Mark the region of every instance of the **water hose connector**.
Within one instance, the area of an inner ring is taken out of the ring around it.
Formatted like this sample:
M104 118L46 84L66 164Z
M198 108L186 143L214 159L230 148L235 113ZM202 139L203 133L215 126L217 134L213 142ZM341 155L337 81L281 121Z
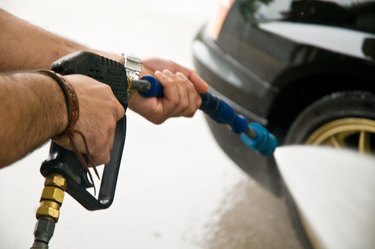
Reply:
M33 245L30 249L48 249L48 244L53 235L54 231L55 225L58 221L60 212L58 212L63 202L65 190L66 190L66 180L63 176L56 174L52 174L47 176L45 180L45 184L40 201L40 205L36 213L36 217L38 220L35 227L34 234L34 241Z

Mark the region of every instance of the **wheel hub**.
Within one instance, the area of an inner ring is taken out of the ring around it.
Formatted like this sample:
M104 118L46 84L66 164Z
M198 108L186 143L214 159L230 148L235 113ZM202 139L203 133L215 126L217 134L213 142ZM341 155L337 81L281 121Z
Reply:
M320 127L309 136L305 144L332 146L336 148L349 148L357 150L361 153L368 154L375 153L375 121L370 119L362 118L344 118L342 119L334 120Z

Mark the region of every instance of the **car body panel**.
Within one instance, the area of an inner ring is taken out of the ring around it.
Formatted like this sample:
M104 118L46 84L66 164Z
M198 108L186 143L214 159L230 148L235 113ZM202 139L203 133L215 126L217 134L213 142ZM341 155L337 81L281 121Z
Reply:
M370 39L375 38L375 36L369 33L344 29L345 28L340 28L328 26L312 24L304 24L285 22L272 22L259 24L261 29L286 38L292 40L297 43L311 45L337 53L362 59L371 60L372 58L367 56L363 50L363 46L366 39Z

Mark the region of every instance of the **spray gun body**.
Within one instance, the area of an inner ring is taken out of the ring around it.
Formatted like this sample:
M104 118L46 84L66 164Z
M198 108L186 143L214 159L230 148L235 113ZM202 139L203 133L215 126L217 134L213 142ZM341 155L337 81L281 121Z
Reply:
M98 196L97 198L88 191L93 187L93 183L89 179L87 171L83 168L80 161L74 153L52 142L50 148L49 158L43 162L40 168L42 175L47 178L45 184L40 201L40 206L37 211L36 216L38 220L35 227L33 249L48 249L48 245L50 240L53 235L55 224L58 220L60 214L59 210L62 204L65 191L88 210L95 210L108 208L113 202L126 134L126 117L124 117L116 124L115 138L111 153L111 157L110 162L105 165L101 179L101 183ZM52 69L56 72L63 75L72 74L81 74L91 77L109 85L116 97L126 110L128 90L126 70L122 64L89 52L77 52L61 58L52 65ZM82 155L85 160L86 155Z
M105 165L100 186L98 198L94 197L88 190L94 186L89 180L86 172L82 167L80 162L74 153L52 142L50 149L50 155L49 159L43 162L41 168L41 173L45 177L52 173L58 173L67 178L67 192L88 210L94 210L107 208L112 204L114 197L118 174L120 166L125 139L126 131L126 116L117 122L114 144L111 153L111 161ZM77 52L66 56L53 63L52 70L62 75L75 74L80 74L88 76L109 85L116 97L126 110L127 106L127 78L125 69L122 64L89 52Z

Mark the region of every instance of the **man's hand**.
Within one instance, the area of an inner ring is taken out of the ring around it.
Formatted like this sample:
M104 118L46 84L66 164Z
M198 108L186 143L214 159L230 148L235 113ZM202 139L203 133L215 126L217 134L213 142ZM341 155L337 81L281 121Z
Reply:
M144 59L142 60L143 66L141 74L141 76L144 75L149 74L153 74L157 71L169 70L170 72L175 73L179 72L186 76L193 84L199 93L203 93L208 91L208 84L194 71L181 65L170 60L161 59L159 58L147 58L149 59Z
M208 86L206 82L201 79L197 73L172 61L156 58L143 60L143 66L141 76L151 74L157 78L164 87L164 97L160 98L143 98L137 92L129 99L129 107L136 112L140 114L153 123L159 124L171 117L183 116L188 117L193 116L196 111L200 106L201 100L199 93L203 93L208 91Z
M113 144L116 125L117 121L123 117L125 113L124 109L118 101L109 86L86 76L80 75L68 75L63 77L72 85L76 92L78 97L80 113L78 121L74 128L75 129L81 131L86 137L88 147L93 158L95 165L98 165L108 163L110 159L110 151ZM80 136L75 136L74 140L80 152L85 152L84 144ZM56 141L55 142L68 149L72 149L70 146L69 139L65 137Z

